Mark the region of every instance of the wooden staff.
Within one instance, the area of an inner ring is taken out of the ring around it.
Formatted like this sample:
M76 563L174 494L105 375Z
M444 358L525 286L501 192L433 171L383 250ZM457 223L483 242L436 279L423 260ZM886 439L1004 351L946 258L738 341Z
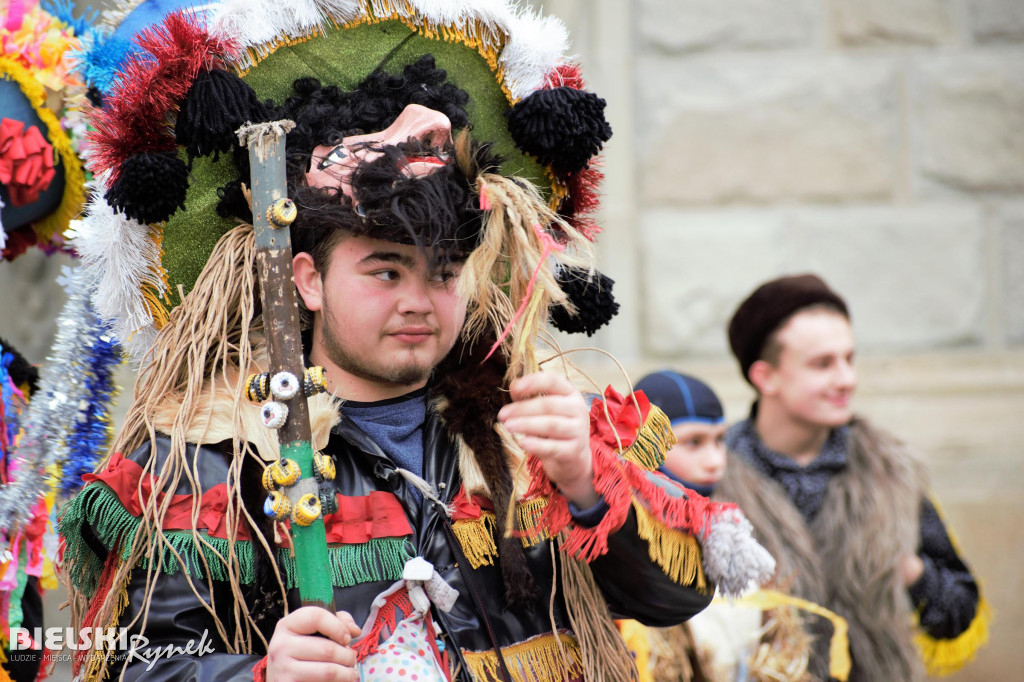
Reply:
M296 569L297 584L303 605L318 605L334 611L333 592L325 528L322 513L309 525L297 524L294 512L303 496L311 494L319 501L319 485L315 477L308 407L302 385L304 373L299 316L293 279L292 252L288 226L294 218L296 208L287 196L284 141L286 133L294 127L293 121L285 120L246 126L238 131L239 141L248 146L251 171L251 198L264 326L268 345L270 376L288 371L299 381L299 390L290 400L275 399L287 406L287 418L277 430L281 456L297 463L302 475L297 482L284 488L292 510L291 533Z

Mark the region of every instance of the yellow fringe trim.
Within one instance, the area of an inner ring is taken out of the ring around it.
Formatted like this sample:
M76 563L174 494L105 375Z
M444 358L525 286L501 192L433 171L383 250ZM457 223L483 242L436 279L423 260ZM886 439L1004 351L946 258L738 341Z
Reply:
M11 682L11 679L7 671L2 667L0 667L0 682ZM5 656L3 662L7 662L6 658Z
M582 673L582 655L577 641L573 636L565 633L559 633L557 638L551 634L542 635L501 649L504 658L514 682L554 682L566 679L566 673L570 674L570 679ZM497 656L493 651L475 652L464 651L463 655L473 680L489 680L502 679Z
M522 542L524 547L531 547L551 537L549 530L540 524L540 518L547 506L548 502L546 498L535 498L524 502L520 502L517 506L518 527L523 533Z
M665 413L655 405L651 404L651 408L645 421L641 427L634 442L620 455L625 459L649 470L657 469L665 460L665 454L677 442L669 419Z
M484 511L478 519L463 519L453 522L452 527L466 557L474 569L484 565L492 565L499 553L495 543L496 519L494 512ZM518 527L525 533L521 540L524 547L530 547L550 538L550 534L539 523L539 519L547 504L547 499L537 498L516 505Z
M143 283L140 288L140 292L151 315L155 329L160 331L169 321L169 314L168 309L172 306L168 295L169 283L167 272L161 265L164 257L164 250L162 246L164 223L150 225L150 234L159 251L158 260L150 265L150 269L158 276L163 285L163 294L150 283Z
M674 582L686 586L694 586L698 591L707 592L707 583L702 564L701 548L696 538L684 532L670 528L655 518L641 503L634 499L632 504L637 517L638 535L648 542L649 556Z
M461 44L476 51L485 61L495 76L496 81L505 93L510 104L514 104L511 94L503 84L503 74L499 69L498 59L501 51L504 47L506 37L494 35L492 31L484 31L484 26L480 21L473 22L472 34L461 28L434 25L424 19L418 25L409 15L415 12L406 4L405 15L394 9L394 3L363 2L364 16L341 24L333 17L329 17L333 24L344 29L349 29L363 25L372 25L387 21L399 21L412 31L420 34L429 39ZM247 51L249 64L238 72L242 76L281 47L293 46L323 34L321 29L315 28L310 35L291 38L282 38L258 47L250 47Z
M827 619L833 624L833 631L829 651L830 661L829 676L841 682L847 682L851 668L848 635L848 623L844 618L828 609L810 601L769 589L762 589L741 598L725 602L735 606L755 608L762 611L787 606L792 606ZM716 598L716 602L723 601Z
M477 519L464 519L456 521L452 524L452 528L468 561L474 570L484 565L493 565L494 558L498 555L494 539L494 535L496 524L494 514L485 512Z
M973 659L976 653L988 640L988 627L992 614L990 605L980 596L975 615L968 629L953 639L937 639L920 630L915 635L915 641L921 653L927 672L931 676L945 676L951 674ZM947 523L944 511L935 497L928 494L928 498L943 524L955 553L959 556L964 556L953 528Z
M991 609L985 599L979 599L977 610L975 616L967 630L953 639L937 639L920 630L915 636L915 642L919 648L929 676L944 676L954 673L974 658L979 648L987 642Z
M84 183L84 172L80 161L74 152L70 139L61 126L56 116L45 106L46 94L44 89L28 70L10 58L0 58L0 77L16 82L47 129L47 137L57 156L56 162L63 163L64 169L65 187L61 202L56 210L33 224L33 228L41 242L51 242L55 234L64 232L72 219L80 213L84 205L85 196Z

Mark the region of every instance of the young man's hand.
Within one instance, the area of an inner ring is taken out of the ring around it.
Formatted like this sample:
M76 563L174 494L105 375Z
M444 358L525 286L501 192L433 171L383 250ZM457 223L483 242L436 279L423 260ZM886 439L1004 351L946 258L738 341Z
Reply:
M899 563L899 568L904 585L908 588L918 581L923 574L924 570L924 564L921 558L914 554L902 556Z
M360 634L360 629L349 614L345 612L332 613L320 607L309 606L300 608L278 621L268 647L266 682L355 682L358 678L355 650L348 646L352 639Z
M593 485L593 465L589 437L589 412L582 396L565 377L551 373L534 373L515 380L510 384L510 394L513 402L500 409L498 418L509 431L516 436L523 449L540 460L547 475L563 494L581 508L585 509L593 506L600 498Z

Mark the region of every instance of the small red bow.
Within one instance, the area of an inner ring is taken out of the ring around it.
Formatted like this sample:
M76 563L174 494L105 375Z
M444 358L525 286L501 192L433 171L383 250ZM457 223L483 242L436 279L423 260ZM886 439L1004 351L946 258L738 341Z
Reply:
M33 203L38 199L40 193L48 188L55 174L53 148L46 140L36 126L29 126L26 130L23 122L14 119L4 118L0 120L0 183L6 185L12 206L21 206Z

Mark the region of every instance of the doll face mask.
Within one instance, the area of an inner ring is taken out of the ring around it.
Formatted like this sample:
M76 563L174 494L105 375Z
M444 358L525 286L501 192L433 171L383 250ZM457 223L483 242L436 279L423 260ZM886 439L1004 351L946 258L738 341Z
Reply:
M306 175L307 184L313 187L340 188L341 192L357 203L351 183L352 175L357 166L375 161L384 155L383 149L387 147L423 150L404 154L399 163L401 174L408 178L422 177L438 170L450 162L449 154L441 150L450 149L452 145L451 122L443 113L417 104L409 104L391 125L382 131L361 135L346 136L338 145L320 145L313 150L311 168Z

